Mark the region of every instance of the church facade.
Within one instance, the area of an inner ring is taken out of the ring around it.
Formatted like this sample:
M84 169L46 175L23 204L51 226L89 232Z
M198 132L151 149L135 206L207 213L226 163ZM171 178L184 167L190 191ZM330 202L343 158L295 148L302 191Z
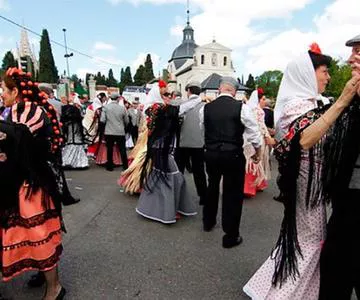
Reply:
M201 83L205 95L213 97L217 97L217 90L221 76L235 76L235 70L233 67L231 54L233 50L218 43L214 40L210 43L199 47L195 42L193 29L190 25L189 18L187 24L183 31L183 41L173 52L167 68L169 75L169 85L170 89L179 91L185 96L185 87L188 82L192 80L195 80ZM239 90L239 96L243 95L245 91Z

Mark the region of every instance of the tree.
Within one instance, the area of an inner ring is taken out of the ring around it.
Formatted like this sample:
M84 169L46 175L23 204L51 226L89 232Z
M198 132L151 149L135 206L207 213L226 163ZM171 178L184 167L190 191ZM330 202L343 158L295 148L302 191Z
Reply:
M39 64L40 64L39 71L39 82L57 83L58 79L58 71L56 67L51 48L50 40L49 37L47 29L43 29L40 43L40 47Z
M124 73L124 79L122 79L122 82L127 85L129 85L133 84L133 81L130 67L128 66L127 66Z
M107 84L105 75L102 75L101 72L98 72L96 76L95 75L96 84L99 85L105 85Z
M254 90L256 86L255 85L255 81L253 76L251 75L253 74L249 74L248 80L247 81L245 85L247 85L245 86L252 90Z
M146 84L145 73L145 69L144 65L140 65L137 70L134 76L134 81L135 85L141 86L142 85Z
M17 67L18 65L17 61L15 60L14 56L11 51L7 51L5 55L2 62L2 70L5 71L9 68L12 67Z
M114 70L110 69L108 75L107 82L107 86L111 87L115 87L118 86L118 83L116 79L114 78L113 71Z
M147 54L147 55L144 66L144 78L146 84L148 82L155 78L153 71L153 64L151 59L151 55L149 54Z
M328 96L334 97L335 99L339 97L346 83L351 77L351 69L350 65L344 64L343 64L338 60L332 60L329 70L329 75L330 73L331 79L329 84L327 87L325 94Z
M274 71L266 71L261 75L256 78L255 82L256 86L263 88L265 95L270 98L275 99L277 96L282 77L283 77L283 73L281 71L277 70L272 70Z

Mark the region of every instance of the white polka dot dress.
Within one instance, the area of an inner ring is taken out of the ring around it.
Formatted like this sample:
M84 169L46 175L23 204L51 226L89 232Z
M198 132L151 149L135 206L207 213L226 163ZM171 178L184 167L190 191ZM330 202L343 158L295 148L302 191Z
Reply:
M306 197L309 163L307 156L304 151L303 153L298 181L298 193L296 217L297 223L298 239L303 257L298 256L298 268L300 275L295 281L290 278L282 284L281 288L272 286L272 279L275 268L275 263L270 256L243 288L244 292L253 299L258 300L262 299L271 300L299 300L303 299L310 300L317 300L319 295L320 275L320 255L322 242L325 238L326 222L326 212L325 205L321 204L313 209L306 207ZM316 167L321 167L317 162Z

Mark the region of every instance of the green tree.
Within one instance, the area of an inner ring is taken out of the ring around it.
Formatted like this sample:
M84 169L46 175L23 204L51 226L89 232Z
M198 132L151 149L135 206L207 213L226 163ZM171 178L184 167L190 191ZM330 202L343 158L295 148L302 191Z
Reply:
M118 82L117 81L114 77L113 71L111 68L108 73L107 84L107 86L111 87L115 87L118 86Z
M14 57L13 53L11 51L7 51L2 61L2 70L5 71L9 68L12 67L16 67L18 66L17 62Z
M134 81L135 85L141 86L142 85L146 84L145 73L145 69L144 65L140 65L137 70L134 76Z
M283 77L283 73L281 71L277 70L272 70L274 71L266 71L261 75L256 78L255 82L256 86L263 88L265 95L270 98L275 99L277 96L282 77Z
M105 75L102 75L101 72L98 72L96 76L95 75L96 84L99 85L107 85L107 81Z
M124 86L129 85L133 84L133 81L130 67L128 66L127 66L124 72L124 75L121 81L121 82L125 84L126 85Z
M256 86L254 76L253 78L252 74L249 74L248 79L245 85L247 87L252 90L254 90Z
M151 59L151 55L149 54L147 54L147 55L144 66L144 77L145 83L146 83L150 81L155 78L153 71L153 64Z
M346 83L351 77L351 69L350 65L344 64L339 61L340 60L335 60L333 59L330 66L329 71L331 78L329 85L328 85L326 90L325 95L333 97L336 99L339 97Z
M40 63L39 72L39 82L57 83L58 79L58 71L55 65L55 63L52 52L51 47L48 31L45 29L43 29L40 44L39 65Z

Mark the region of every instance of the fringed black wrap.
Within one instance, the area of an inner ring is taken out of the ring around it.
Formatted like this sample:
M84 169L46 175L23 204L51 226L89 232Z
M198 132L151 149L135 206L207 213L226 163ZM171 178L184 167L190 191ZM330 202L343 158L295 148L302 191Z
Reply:
M327 201L333 201L339 198L338 195L344 195L349 185L355 164L360 151L360 97L356 95L351 104L345 111L337 121L325 144L324 149L323 184L324 195Z
M172 152L174 145L173 145L175 136L178 129L179 123L178 115L179 111L179 107L170 105L156 104L146 111L148 118L148 124L149 134L147 146L147 152L145 160L142 167L140 181L141 186L151 190L147 180L152 169L155 168L160 171L153 173L156 175L154 184L159 180L166 182L169 160L168 159L168 155Z
M272 281L273 285L281 285L289 278L295 280L299 273L297 266L298 256L302 257L301 249L298 241L296 220L297 184L300 168L302 151L300 143L301 132L319 118L328 108L328 105L308 112L296 120L291 124L289 132L281 142L275 147L275 154L279 164L279 174L277 182L280 192L277 200L284 204L284 217L281 226L279 238L272 252L271 256L275 261L275 270ZM306 192L306 207L313 208L321 203L322 199L321 195L322 191L321 178L321 167L316 165L316 159L323 156L323 140L308 151L309 167L309 175Z

